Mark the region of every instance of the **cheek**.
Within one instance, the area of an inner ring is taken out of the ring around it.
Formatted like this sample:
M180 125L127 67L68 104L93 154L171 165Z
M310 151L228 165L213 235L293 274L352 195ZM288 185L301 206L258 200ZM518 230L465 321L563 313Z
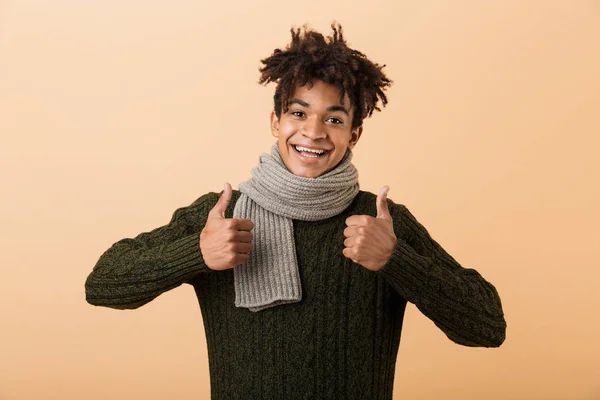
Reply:
M346 153L348 147L347 143L336 143L335 146L335 153L332 158L332 163L336 163L336 164L340 162Z
M284 139L286 139L294 135L295 132L297 132L297 128L291 124L281 124L279 132L280 132L280 136Z
M290 154L291 150L289 145L288 138L282 134L283 135L280 135L278 139L278 143L279 151L283 158L287 165L287 161L290 157Z

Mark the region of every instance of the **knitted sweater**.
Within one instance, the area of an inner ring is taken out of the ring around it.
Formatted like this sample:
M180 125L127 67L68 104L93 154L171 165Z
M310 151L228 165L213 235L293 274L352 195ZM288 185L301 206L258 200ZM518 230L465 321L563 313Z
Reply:
M387 200L398 242L390 260L378 272L373 272L342 255L346 217L353 215L376 215L376 194L360 191L348 208L334 217L314 222L292 220L302 287L302 301L254 312L235 306L233 270L215 271L205 266L199 245L199 235L205 225L208 212L216 203L221 194L212 192L202 196L188 206L176 209L168 224L137 236L120 240L103 253L85 283L86 300L93 305L122 309L133 309L184 283L193 285L200 305L207 341L212 399L386 399L392 399L395 366L406 304L412 303L454 342L464 346L497 347L504 342L506 325L500 299L494 286L473 269L464 268L435 241L404 205ZM234 190L225 216L230 219L241 192Z

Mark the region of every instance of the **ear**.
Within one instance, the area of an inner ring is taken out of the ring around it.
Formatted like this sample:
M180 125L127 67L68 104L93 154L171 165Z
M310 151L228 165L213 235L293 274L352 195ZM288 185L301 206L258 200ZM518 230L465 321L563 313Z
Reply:
M348 146L351 150L354 147L362 135L363 127L362 125L352 130L351 135L351 137Z
M273 110L270 115L271 135L277 138L278 138L279 134L279 124L280 126L279 120L276 115L275 111Z

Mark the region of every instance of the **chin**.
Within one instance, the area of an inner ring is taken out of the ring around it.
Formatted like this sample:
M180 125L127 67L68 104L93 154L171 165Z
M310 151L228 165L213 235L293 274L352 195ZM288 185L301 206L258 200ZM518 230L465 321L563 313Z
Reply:
M315 175L310 173L304 172L298 172L300 173L295 173L293 174L300 177L309 178L315 178L321 175L321 174L315 176Z
M329 170L322 170L320 171L304 171L299 173L295 173L295 175L308 178L316 178L326 173Z

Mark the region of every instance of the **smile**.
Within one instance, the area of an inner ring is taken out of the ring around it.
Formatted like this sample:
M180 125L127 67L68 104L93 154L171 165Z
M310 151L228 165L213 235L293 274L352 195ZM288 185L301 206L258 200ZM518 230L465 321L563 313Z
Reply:
M296 152L304 158L317 159L322 157L326 154L330 152L332 150L316 149L312 149L305 147L296 145L292 145L292 146Z

